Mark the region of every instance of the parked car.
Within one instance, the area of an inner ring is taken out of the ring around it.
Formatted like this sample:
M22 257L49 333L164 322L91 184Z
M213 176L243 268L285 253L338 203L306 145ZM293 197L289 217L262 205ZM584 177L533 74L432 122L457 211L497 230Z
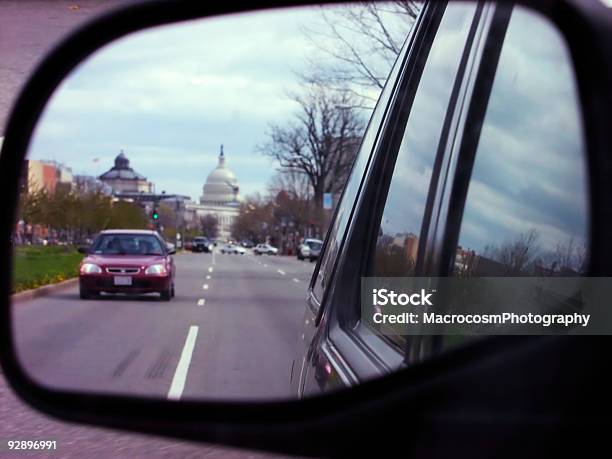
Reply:
M213 244L208 238L204 237L195 237L192 242L192 252L203 252L208 253L212 252L213 248Z
M297 256L298 260L308 259L312 262L318 259L323 245L323 241L316 239L305 239L302 244L298 247L297 252Z
M87 254L80 263L79 272L79 291L81 299L89 299L101 293L119 293L134 294L159 293L163 300L168 301L173 297L175 292L174 283L176 273L173 257L174 249L168 248L157 232L145 230L107 230L101 232L90 247L80 247L79 252Z
M242 246L246 248L253 248L255 244L250 240L243 240L241 243Z
M243 255L247 252L246 251L242 246L235 244L225 244L220 250L222 254L238 254Z
M261 255L265 254L270 255L277 255L278 253L278 249L268 244L258 244L253 250L254 254L257 255Z

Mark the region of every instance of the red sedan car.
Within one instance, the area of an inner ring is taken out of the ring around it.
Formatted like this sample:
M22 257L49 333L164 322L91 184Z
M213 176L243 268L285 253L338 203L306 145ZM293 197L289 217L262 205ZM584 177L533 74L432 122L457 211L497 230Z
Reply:
M79 271L80 295L81 299L88 299L99 293L126 293L130 294L159 293L163 300L168 301L174 296L174 288L175 268L172 256L174 249L169 249L157 232L148 230L107 230L101 232L90 247L78 249L87 255L81 262Z

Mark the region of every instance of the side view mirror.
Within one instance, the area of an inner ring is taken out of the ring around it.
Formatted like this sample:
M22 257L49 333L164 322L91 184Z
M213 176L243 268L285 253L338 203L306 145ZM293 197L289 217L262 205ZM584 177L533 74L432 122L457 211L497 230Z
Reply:
M79 246L77 249L78 252L82 254L89 254L91 247L89 246Z

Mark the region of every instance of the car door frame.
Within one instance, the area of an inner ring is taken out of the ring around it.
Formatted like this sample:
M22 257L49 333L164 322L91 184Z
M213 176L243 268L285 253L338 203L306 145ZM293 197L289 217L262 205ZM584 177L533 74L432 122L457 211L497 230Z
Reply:
M344 245L339 255L336 277L330 285L325 308L328 318L325 330L314 345L319 348L346 386L350 386L402 367L404 362L403 351L395 348L387 341L365 330L363 325L345 326L355 317L350 317L356 311L347 312L355 302L347 299L347 291L353 291L353 298L358 298L359 286L350 280L358 269L360 278L367 260L362 258L356 263L352 260L351 253L367 254L372 249L371 242L385 205L388 189L393 171L387 164L390 159L395 160L420 82L430 49L437 34L438 27L446 9L446 1L430 5L431 11L423 12L424 22L409 50L387 115L382 124L380 138L373 151L373 158L365 173L364 182L355 207L362 214L356 213L347 226ZM462 52L462 62L454 78L458 77L456 87L460 88L465 77L468 62L474 58L473 42L485 26L483 12L492 9L493 5L477 5L472 16L473 23ZM447 153L445 139L438 147L436 165L438 180L432 180L432 184L445 183L445 177L440 175L444 158ZM426 232L429 224L436 188L430 190L422 225ZM444 123L446 131L439 138L449 137L457 127L445 116ZM453 94L448 106L456 113L458 94ZM370 218L364 214L376 209L378 217ZM387 184L386 190L380 190L381 176ZM426 254L430 248L423 247L419 250ZM318 363L312 359L309 366L314 367ZM368 220L374 221L370 226Z
M358 177L353 177L357 167L358 157L353 164L347 184L343 189L328 229L307 290L306 304L307 308L302 340L308 342L305 354L299 363L299 369L297 393L299 397L304 396L304 391L309 372L312 367L314 356L319 346L329 358L340 359L339 354L333 352L335 348L328 346L326 323L328 305L338 265L360 195L367 180L368 172L379 146L400 89L400 84L403 80L405 67L410 58L410 52L419 40L419 30L427 26L422 24L428 15L427 9L432 7L426 3L423 10L419 13L391 72L367 126L366 133L356 154L365 156L363 173ZM340 218L340 209L345 206L349 208L346 226L341 230L337 252L327 261L326 256L331 249L331 239L337 237L339 228L335 228ZM346 202L349 183L354 178L358 181L356 197L352 202ZM323 273L328 279L322 294L316 295L316 284L322 282L319 278ZM341 378L348 384L351 379ZM294 368L292 368L292 382L294 378ZM376 128L375 132L370 132L371 128ZM337 370L342 371L339 365Z

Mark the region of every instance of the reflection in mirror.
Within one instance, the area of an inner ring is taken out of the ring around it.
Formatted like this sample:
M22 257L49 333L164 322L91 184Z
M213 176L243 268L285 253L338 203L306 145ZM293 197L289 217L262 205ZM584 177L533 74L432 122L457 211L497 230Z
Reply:
M435 336L374 335L355 313L360 305L349 303L361 280L345 272L365 272L372 276L419 276L427 229L436 227L428 208L444 191L442 164L448 171L450 144L461 137L458 120L470 106L467 77L474 45L486 50L482 64L496 66L488 97L468 189L453 274L464 277L488 275L580 276L588 260L588 183L580 110L571 60L562 36L549 21L528 10L491 4L460 2L425 9L413 1L272 11L230 16L155 28L123 38L103 48L74 70L53 95L34 133L23 175L18 219L14 230L13 317L17 353L26 371L42 385L55 388L172 399L224 400L275 399L309 395L349 386L423 360L465 340ZM408 118L389 119L394 92L402 75L412 75L415 91ZM403 70L402 48L418 14L428 15L426 32L416 26L416 44L423 40L415 72ZM402 136L396 151L371 156L387 121ZM350 232L353 216L368 214L373 225L367 242ZM377 182L363 178L377 160L387 168ZM338 308L338 316L355 327L339 327L328 308ZM351 213L362 202L375 202L376 206ZM343 253L347 246L364 248L358 253Z
M503 41L498 43L500 53L477 147L459 232L459 241L450 274L460 277L577 277L586 275L589 221L587 166L579 98L570 54L563 37L548 20L521 7L514 7ZM470 18L466 16L466 10L474 5L463 3L448 7L433 44L403 137L383 213L370 272L372 276L415 276L421 238L426 235L423 224L437 149L441 138L453 81L468 34ZM390 331L385 338L406 354L403 363L419 362L439 352L475 339L477 335L429 336L405 336ZM543 304L536 287L530 292L522 292L536 304Z
M216 18L160 27L130 35L102 48L75 69L54 93L37 125L24 166L18 218L14 232L13 314L17 353L26 371L40 384L55 388L176 399L264 399L295 397L297 380L301 379L303 336L313 324L306 312L306 291L329 224L379 94L421 6L406 2L272 11Z

